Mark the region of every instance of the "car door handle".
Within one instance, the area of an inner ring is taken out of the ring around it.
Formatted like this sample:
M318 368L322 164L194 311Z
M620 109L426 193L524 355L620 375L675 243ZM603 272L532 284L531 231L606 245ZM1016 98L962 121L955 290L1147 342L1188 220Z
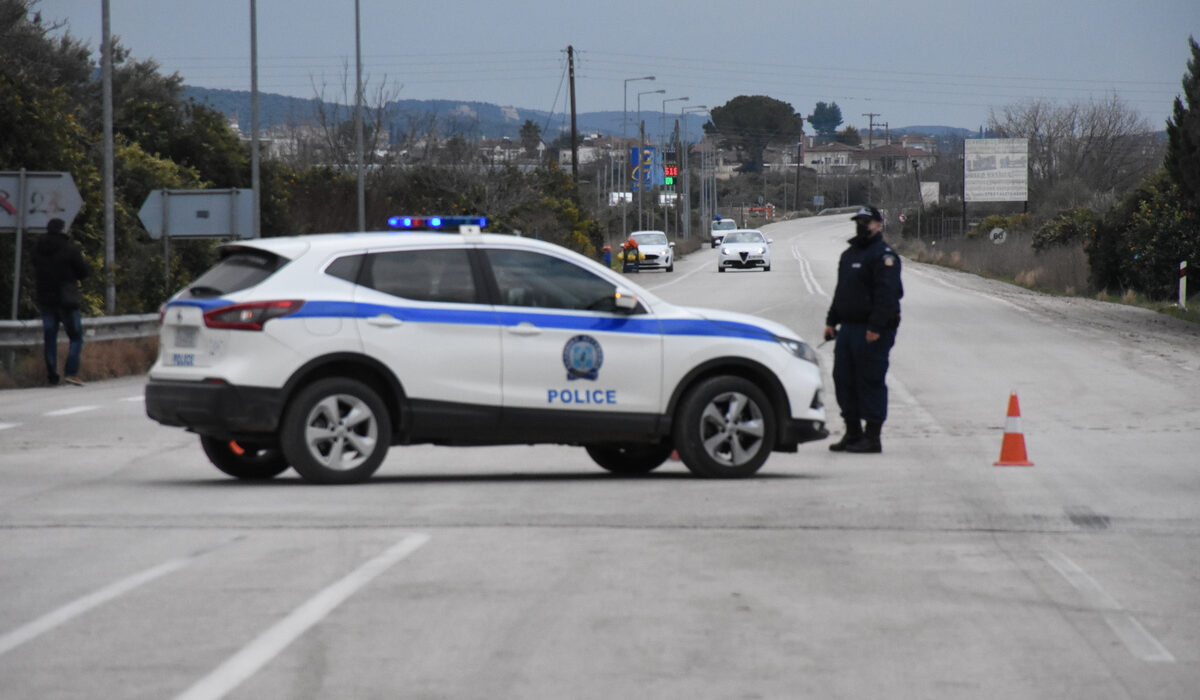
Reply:
M383 314L368 319L367 323L374 326L382 328L389 328L401 326L404 322L388 314Z
M538 327L528 322L522 322L514 326L508 327L507 330L510 334L521 336L532 336L540 334L543 331Z

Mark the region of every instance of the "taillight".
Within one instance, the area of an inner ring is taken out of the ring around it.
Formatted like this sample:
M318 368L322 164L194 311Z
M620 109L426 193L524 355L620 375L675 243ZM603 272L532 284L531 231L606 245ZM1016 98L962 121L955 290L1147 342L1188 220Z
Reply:
M270 320L295 313L303 306L304 302L299 300L280 300L241 304L214 309L204 313L204 321L207 328L221 329L261 331L265 323Z

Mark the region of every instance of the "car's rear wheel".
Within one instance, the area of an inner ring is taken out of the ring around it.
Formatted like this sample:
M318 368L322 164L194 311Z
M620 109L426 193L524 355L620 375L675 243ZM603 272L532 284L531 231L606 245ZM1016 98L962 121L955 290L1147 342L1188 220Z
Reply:
M586 446L586 450L589 455L598 465L611 472L621 474L642 474L647 473L662 465L671 455L673 448L669 443L659 443L655 444L595 445Z
M316 483L337 484L360 482L370 477L378 468L387 454L391 438L391 424L386 406L375 391L357 380L341 378L329 378L317 381L301 390L289 406L284 417L281 444L288 461L305 480Z
M277 446L265 445L234 441L207 436L200 436L202 449L214 466L227 475L244 480L268 480L287 470L289 466L286 458Z
M757 472L769 456L776 439L777 421L774 411L765 393L749 380L735 376L721 376L706 380L695 387L684 397L674 425L675 446L686 466L696 475L711 478L738 478L750 476Z

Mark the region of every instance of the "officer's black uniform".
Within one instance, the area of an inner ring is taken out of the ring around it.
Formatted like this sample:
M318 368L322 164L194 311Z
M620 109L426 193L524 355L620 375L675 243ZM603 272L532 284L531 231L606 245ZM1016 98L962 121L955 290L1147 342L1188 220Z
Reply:
M841 441L830 446L832 451L881 452L880 432L887 415L887 392L885 378L889 363L889 353L894 343L900 320L900 300L903 295L900 258L883 239L881 233L872 234L865 228L867 220L882 221L882 215L874 207L863 207L853 218L859 225L859 231L840 257L837 286L825 325L837 329L833 375L837 399L847 426L846 434ZM879 339L867 342L866 331L878 333ZM865 435L860 421L867 421Z

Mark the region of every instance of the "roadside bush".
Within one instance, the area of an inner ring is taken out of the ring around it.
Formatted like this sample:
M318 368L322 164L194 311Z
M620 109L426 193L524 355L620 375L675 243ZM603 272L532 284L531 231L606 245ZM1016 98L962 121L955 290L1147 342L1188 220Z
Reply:
M1086 241L1098 231L1100 220L1093 211L1087 208L1075 208L1061 213L1042 224L1037 230L1033 237L1032 242L1034 249L1040 251L1053 247Z
M1022 213L1008 215L991 215L987 217L967 232L967 238L973 238L986 237L994 228L1002 228L1010 234L1027 231L1029 227L1029 215Z

